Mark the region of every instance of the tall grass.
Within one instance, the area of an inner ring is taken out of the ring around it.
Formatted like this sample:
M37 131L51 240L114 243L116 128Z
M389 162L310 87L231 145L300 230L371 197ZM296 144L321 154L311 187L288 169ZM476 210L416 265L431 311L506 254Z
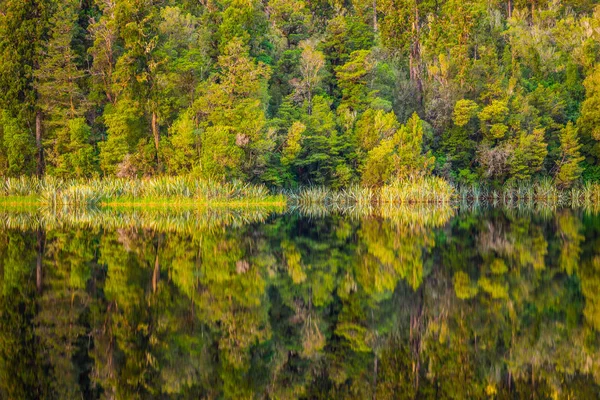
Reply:
M375 204L444 204L452 202L510 207L542 203L564 207L590 207L600 203L600 183L590 183L562 191L554 185L551 179L543 179L532 184L514 183L498 188L476 185L455 187L443 179L431 176L397 180L380 188L372 188L357 186L336 190L321 186L304 187L296 190L284 190L275 195L264 185L249 184L239 181L221 182L184 177L158 177L132 180L115 178L80 180L62 180L50 177L39 179L34 177L8 178L0 180L0 200L37 199L41 204L54 206L65 205L97 206L103 204L117 205L127 203L137 204L162 203L173 204L184 203L193 204L243 202L251 203L283 203L287 201L296 205L355 206L363 206Z
M0 185L0 196L39 196L40 202L45 205L81 205L90 206L109 203L166 201L170 203L185 202L202 202L256 201L265 202L276 201L283 202L284 198L280 196L273 196L265 186L245 183L239 181L221 182L201 180L188 177L159 177L135 180L114 178L81 180L60 180L49 177L43 179L22 177L5 179Z
M401 204L412 203L420 203L443 204L451 202L455 196L455 188L445 180L439 177L431 176L432 177L410 178L401 180L397 180L390 184L382 187L379 198L379 203L397 203Z
M350 204L361 206L371 204L415 204L419 203L436 204L442 204L451 202L455 196L455 190L453 186L442 178L430 176L430 177L409 178L395 181L380 188L374 188L354 186L339 190L333 190L322 186L310 187L305 187L295 191L283 192L293 204L308 205L316 204L335 205L346 205Z

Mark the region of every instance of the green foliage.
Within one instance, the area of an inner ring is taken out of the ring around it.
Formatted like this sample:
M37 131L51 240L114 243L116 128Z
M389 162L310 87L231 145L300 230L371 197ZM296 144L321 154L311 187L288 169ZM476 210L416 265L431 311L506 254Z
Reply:
M584 181L597 180L600 153L599 110L600 9L588 0L530 3L519 0L507 3L478 0L436 2L429 0L328 1L234 0L223 2L124 0L34 0L30 1L4 0L0 14L0 106L14 121L4 123L0 148L0 173L19 175L44 174L66 177L90 177L99 171L106 176L135 177L188 174L222 180L235 178L289 189L312 183L338 189L365 182L376 186L408 173L431 174L459 184L483 181L493 186L544 177L554 177L561 188L568 188L582 176ZM570 121L578 130L578 151L562 150L563 129ZM398 133L416 112L426 128L423 134ZM387 141L400 136L422 136L418 145ZM432 160L414 160L424 152L435 155L435 168L430 167Z
M282 157L281 162L283 166L287 166L293 163L296 159L301 149L302 143L302 135L306 130L306 126L300 122L296 120L292 125L289 130L287 136L285 146L282 152Z
M380 144L374 148L368 153L362 177L362 183L368 186L379 186L390 181L393 178L405 178L411 176L422 176L428 174L433 167L434 159L429 153L423 154L423 122L415 113L405 125L401 127L389 138L382 140Z
M52 166L48 166L48 174L65 178L88 178L96 175L96 156L94 148L90 143L91 129L83 118L77 118L68 121L66 126L57 132L55 147L57 149L55 161Z
M532 133L526 133L522 132L516 139L512 157L509 162L511 179L519 181L528 180L537 172L541 170L544 159L547 154L547 146L544 140L544 133L543 129L534 129Z
M578 121L578 125L581 130L595 139L600 141L600 65L585 79L584 84L586 91L585 99L581 107L581 116Z
M479 107L475 102L471 100L462 99L457 101L454 107L453 118L454 124L459 127L462 127L468 124L475 115L476 117ZM489 115L489 110L483 115L486 117Z
M359 50L351 53L348 61L343 65L335 69L338 83L342 96L338 112L344 120L352 119L351 115L363 111L369 103L372 95L371 91L367 85L367 79L374 67L371 57L371 52L367 50Z
M172 126L169 131L168 143L163 147L164 151L163 158L167 168L167 172L174 175L189 173L198 169L200 164L199 156L200 140L200 136L193 121L187 113L181 116Z
M573 185L580 177L583 170L581 163L585 158L579 154L582 146L579 143L577 129L570 121L561 132L559 136L560 138L560 156L557 165L558 170L555 176L556 183L563 188L567 188Z
M477 115L480 121L482 131L487 139L492 140L500 139L504 138L507 131L508 131L508 127L505 123L508 116L509 110L505 101L495 100L492 103L482 109Z
M464 127L460 127L456 126L446 131L442 137L441 150L441 155L446 156L446 163L450 164L452 171L457 171L457 175L461 175L461 171L467 171L471 166L473 158L474 160L476 142L470 138L469 131Z
M384 139L391 137L396 131L398 127L398 122L393 112L386 113L382 110L375 110L370 108L365 111L357 122L355 128L355 135L360 149L366 152L370 151Z
M332 183L334 182L336 167L341 161L339 156L336 151L336 146L339 139L336 129L335 116L331 110L331 101L325 97L321 96L316 96L313 100L312 109L312 113L304 113L302 123L307 127L303 137L300 151L297 155L293 165L295 171L300 181L304 183L321 184Z
M142 118L142 112L139 107L138 103L130 100L122 99L115 105L108 105L105 110L104 115L104 121L107 131L107 139L100 144L100 166L104 174L110 176L119 175L123 172L121 163L125 160L126 156L132 154L139 140L143 136L144 126Z
M51 21L52 29L40 67L35 72L36 83L38 95L38 102L48 121L47 126L50 130L55 127L61 128L66 126L65 117L72 119L82 114L82 103L85 99L84 94L80 87L81 82L84 75L78 68L78 58L72 43L76 35L79 3L78 1L67 1L60 4Z
M205 176L228 177L248 177L249 172L264 166L265 149L270 144L266 142L265 127L266 122L263 93L264 85L269 75L269 68L263 64L254 62L249 56L247 48L240 39L235 39L227 43L217 65L221 68L211 81L201 87L201 94L192 107L198 118L201 134L201 154L202 172Z
M11 117L8 111L3 111L0 119L0 123L2 142L2 147L5 151L6 158L5 165L2 166L3 172L9 176L30 175L34 170L34 159L35 149L31 134L20 125L16 118Z

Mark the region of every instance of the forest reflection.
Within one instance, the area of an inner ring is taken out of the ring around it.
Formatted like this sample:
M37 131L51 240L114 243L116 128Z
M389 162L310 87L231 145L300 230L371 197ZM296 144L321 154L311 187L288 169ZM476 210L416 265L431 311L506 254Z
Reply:
M317 208L290 210L257 209L182 211L164 210L0 211L0 398L288 398L598 398L600 394L600 215L574 210L530 210L487 208L464 210L445 207L395 207L389 208L330 210Z

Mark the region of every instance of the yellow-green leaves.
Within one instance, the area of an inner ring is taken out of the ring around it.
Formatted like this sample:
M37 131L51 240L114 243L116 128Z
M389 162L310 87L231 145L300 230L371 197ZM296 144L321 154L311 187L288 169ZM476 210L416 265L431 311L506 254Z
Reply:
M454 124L458 126L462 127L468 124L471 119L476 116L479 109L478 105L473 100L462 99L457 101L454 108L453 117Z
M393 112L386 113L382 110L376 110L369 108L358 120L355 127L355 134L360 148L364 151L370 151L382 140L391 137L395 132L399 125L396 117Z
M478 115L481 125L481 129L486 137L491 140L503 138L508 129L506 125L506 121L509 111L506 101L498 100L494 100L488 106L484 107Z
M558 186L562 188L567 188L573 185L579 178L583 169L580 164L585 158L581 156L580 152L581 146L579 142L577 129L570 121L561 131L559 135L560 143L560 154L557 163L558 170L555 176L555 179Z
M414 113L406 125L402 126L390 137L384 139L375 147L370 150L367 156L362 177L362 183L368 186L379 186L388 182L393 178L405 178L409 176L421 176L427 174L433 166L434 158L429 154L423 154L422 144L423 138L423 121Z
M584 84L586 91L586 98L581 107L581 116L578 121L578 125L581 130L591 135L595 139L600 141L600 66L597 66L593 72L585 79Z
M301 149L301 145L302 135L306 130L306 126L300 122L296 120L292 125L289 130L284 148L282 152L282 157L281 161L284 166L288 166L295 160Z
M269 68L260 62L256 62L249 57L247 48L240 39L235 38L228 43L219 59L219 71L210 82L201 87L202 94L192 106L202 132L201 136L202 144L201 150L202 172L205 176L212 176L220 178L247 176L247 172L261 162L256 155L264 152L266 138L264 129L266 121L263 104L263 84L270 74Z

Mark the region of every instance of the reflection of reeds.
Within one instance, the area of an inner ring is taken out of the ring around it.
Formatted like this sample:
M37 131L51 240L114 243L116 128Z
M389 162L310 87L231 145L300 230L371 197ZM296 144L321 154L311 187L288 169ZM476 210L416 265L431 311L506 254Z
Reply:
M515 207L524 207L532 208L539 204L546 206L557 207L567 207L576 208L593 209L600 204L600 184L587 182L585 185L565 190L561 190L553 184L552 179L543 179L534 183L510 183L498 189L489 189L478 185L464 186L458 187L458 198L461 203L476 203L483 202L510 208Z
M343 206L338 204L336 205L328 206L321 204L303 204L290 207L290 212L296 212L303 216L314 218L322 218L331 215L341 215L358 220L365 218L373 217L382 218L391 222L396 225L400 225L410 227L427 227L431 228L443 226L450 220L455 213L455 207L448 204L396 204L385 203L381 204L349 205Z
M516 212L522 214L535 214L541 216L550 218L557 210L565 208L584 211L583 212L589 214L596 214L600 213L600 203L592 202L562 203L549 201L536 200L529 200L521 201L517 200L497 201L485 199L474 201L462 201L457 204L457 208L462 212L472 212L492 208L502 209L503 211Z
M68 206L58 207L7 207L0 210L0 229L12 229L31 230L40 228L51 229L71 227L94 230L101 229L136 229L168 232L191 233L229 226L238 226L265 221L271 214L284 212L285 208L281 206L246 206L239 207L174 207L72 207ZM328 207L321 204L291 206L286 212L299 213L302 217L321 218L334 214L341 215L357 220L373 217L385 219L395 224L410 227L442 227L454 214L456 209L446 204L405 204L376 204L352 205Z
M251 207L232 208L228 207L207 207L192 209L152 208L148 209L134 208L80 208L44 208L37 210L14 210L0 211L0 229L10 229L31 230L40 228L53 229L72 227L89 230L105 229L110 230L123 229L146 230L165 232L174 232L190 234L228 226L239 226L264 221L273 211L281 211L281 208Z

